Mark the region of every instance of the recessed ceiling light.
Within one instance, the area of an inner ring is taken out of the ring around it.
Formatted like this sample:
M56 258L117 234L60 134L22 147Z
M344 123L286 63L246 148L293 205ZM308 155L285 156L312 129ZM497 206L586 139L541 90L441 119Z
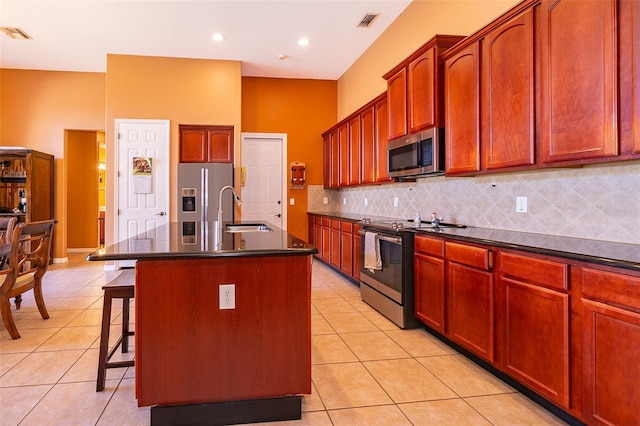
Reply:
M309 44L309 40L306 38L302 38L298 40L298 44L301 46L307 46Z
M0 31L4 32L8 37L15 39L28 39L32 40L32 37L28 35L25 31L20 28L16 27L0 27Z
M278 57L279 60L284 60L288 58L287 55L283 54L280 54Z
M223 35L219 33L216 33L212 35L213 40L217 41L221 41L224 40L224 36Z

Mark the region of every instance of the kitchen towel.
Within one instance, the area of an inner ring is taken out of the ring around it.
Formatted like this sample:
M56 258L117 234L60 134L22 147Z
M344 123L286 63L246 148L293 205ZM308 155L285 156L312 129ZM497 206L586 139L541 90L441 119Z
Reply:
M380 250L379 241L376 233L370 232L365 232L364 263L365 268L372 272L376 270L382 270L382 262L380 256Z

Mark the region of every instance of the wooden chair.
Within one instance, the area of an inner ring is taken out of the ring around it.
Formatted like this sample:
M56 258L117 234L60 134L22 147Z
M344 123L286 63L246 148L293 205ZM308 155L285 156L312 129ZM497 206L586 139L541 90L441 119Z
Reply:
M19 339L20 335L15 325L11 311L10 298L16 296L16 309L20 309L19 296L29 290L33 290L38 309L43 319L48 319L49 315L46 309L42 293L42 278L46 272L49 264L53 231L57 220L48 220L38 222L20 223L15 227L8 257L7 269L0 271L0 310L6 328L13 339Z
M13 234L14 228L17 222L16 217L0 217L0 244L10 244ZM0 256L0 270L5 268L8 256Z

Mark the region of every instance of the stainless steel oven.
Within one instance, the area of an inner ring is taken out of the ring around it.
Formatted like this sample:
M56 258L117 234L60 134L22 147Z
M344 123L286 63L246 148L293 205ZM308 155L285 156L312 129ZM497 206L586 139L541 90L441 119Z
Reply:
M362 224L361 237L361 256L360 284L362 300L384 315L401 328L414 328L420 325L415 317L414 308L413 273L413 233L401 228L397 228L397 222L385 223L378 223ZM365 236L367 232L375 234L375 241L379 248L380 269L366 269L365 260L366 241ZM395 230L392 223L396 224Z

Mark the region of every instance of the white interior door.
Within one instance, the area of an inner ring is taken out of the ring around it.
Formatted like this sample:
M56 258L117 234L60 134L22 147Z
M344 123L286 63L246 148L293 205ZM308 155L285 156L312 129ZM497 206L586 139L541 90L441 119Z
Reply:
M241 216L241 221L266 221L286 231L286 205L285 201L286 191L285 185L287 174L284 164L286 160L286 134L264 134L242 133L242 166L246 171L246 179L241 190L242 205Z
M121 241L134 236L141 236L135 243L140 248L163 241L156 233L155 228L168 222L169 200L169 120L122 120L118 119L116 123L117 192L116 196L117 202L116 241ZM135 261L119 261L118 267L134 266ZM139 159L148 160L147 164Z

